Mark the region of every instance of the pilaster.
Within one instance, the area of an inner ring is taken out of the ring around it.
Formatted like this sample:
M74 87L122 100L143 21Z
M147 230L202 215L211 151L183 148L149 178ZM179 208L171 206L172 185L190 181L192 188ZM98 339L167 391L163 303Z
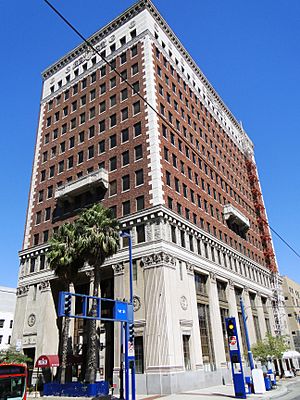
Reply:
M249 336L250 345L251 345L255 344L256 340L255 328L254 327L253 316L250 302L249 293L247 288L245 288L243 292L244 296L244 304L245 310L247 317L247 325Z
M208 288L210 307L209 306L213 337L213 342L216 364L217 368L226 363L226 356L224 346L224 341L222 327L218 294L216 278L215 274L211 273L209 279L209 283Z

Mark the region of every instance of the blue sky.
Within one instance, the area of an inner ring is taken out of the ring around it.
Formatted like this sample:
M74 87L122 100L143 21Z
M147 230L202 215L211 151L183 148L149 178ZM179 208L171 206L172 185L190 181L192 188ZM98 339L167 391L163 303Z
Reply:
M154 3L238 120L242 121L246 131L255 144L255 153L270 224L300 253L299 217L300 173L300 103L299 99L300 87L300 0L253 0L249 1L231 0L202 1L198 0L154 0ZM12 2L0 0L1 68L1 93L0 100L1 128L0 143L1 155L0 159L1 189L0 199L1 213L0 245L1 263L0 285L13 286L17 285L18 263L17 251L21 249L23 236L38 116L41 87L41 73L44 69L78 44L80 40L49 8L42 0ZM135 2L131 0L53 0L53 4L87 37ZM300 283L300 259L275 237L274 242L280 271Z

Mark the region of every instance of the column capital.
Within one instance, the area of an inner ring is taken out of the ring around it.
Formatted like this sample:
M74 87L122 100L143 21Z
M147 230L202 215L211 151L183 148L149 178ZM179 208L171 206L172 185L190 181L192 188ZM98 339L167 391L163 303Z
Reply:
M120 275L124 274L125 268L124 263L120 262L122 263L115 264L113 265L114 275L117 276L115 275Z
M216 273L214 272L209 272L210 280L211 282L216 283Z
M193 275L194 275L194 273L195 265L188 262L186 262L186 269L188 274Z
M26 286L21 286L17 288L17 292L16 293L18 297L24 296L28 296L27 295L29 291L29 285L24 285Z
M142 258L142 264L144 268L144 269L165 266L175 269L176 267L176 258L171 255L167 253L163 252L158 252L160 253L154 253L150 255L146 256Z
M52 290L51 289L50 284L50 281L49 280L45 280L45 281L40 282L39 286L39 290L42 291Z

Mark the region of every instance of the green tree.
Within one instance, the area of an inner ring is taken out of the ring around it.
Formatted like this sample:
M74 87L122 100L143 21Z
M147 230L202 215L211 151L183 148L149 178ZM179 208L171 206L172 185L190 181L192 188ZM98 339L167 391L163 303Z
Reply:
M93 296L100 297L100 282L101 268L106 258L112 256L117 252L119 245L119 229L117 220L113 218L110 209L104 208L99 202L83 212L77 220L79 235L81 239L81 253L83 257L94 270L94 279ZM87 360L86 380L91 383L95 382L97 356L98 346L96 324L95 320L90 320L89 342ZM96 305L92 304L91 315L95 315Z
M22 353L17 351L16 352L16 348L11 346L8 349L4 349L0 351L0 363L10 363L25 364L29 362L33 360Z
M258 342L251 348L254 358L258 360L263 364L267 364L267 362L270 358L273 359L281 359L283 354L289 347L287 343L287 336L273 336L268 333L264 340Z
M48 262L50 267L58 278L64 283L67 291L70 292L74 292L74 283L77 279L78 271L83 265L83 260L81 257L80 240L76 223L65 223L59 227L58 232L52 236L49 242L50 247L47 256ZM65 383L66 377L66 371L68 348L70 332L70 317L65 317L64 319L62 333L62 341L61 364L60 379L61 383Z

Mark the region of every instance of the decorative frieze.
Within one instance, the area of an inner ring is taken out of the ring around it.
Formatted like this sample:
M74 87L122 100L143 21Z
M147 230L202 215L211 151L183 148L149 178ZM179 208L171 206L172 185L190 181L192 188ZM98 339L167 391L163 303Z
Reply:
M52 290L51 289L50 284L50 281L49 280L45 280L45 281L40 282L39 286L39 290L42 291Z
M188 274L193 275L194 275L194 273L195 265L188 262L186 262L186 269Z
M149 268L153 268L163 266L169 267L175 269L176 267L176 259L172 256L167 253L163 252L158 252L160 253L155 253L148 256L143 257L142 260L142 264L144 268L144 269Z
M16 293L18 297L22 296L26 296L28 294L30 286L28 285L24 286L21 286L17 288L17 292Z
M124 274L125 268L124 264L122 263L117 263L119 264L114 264L112 267L114 271L114 274L115 276Z

